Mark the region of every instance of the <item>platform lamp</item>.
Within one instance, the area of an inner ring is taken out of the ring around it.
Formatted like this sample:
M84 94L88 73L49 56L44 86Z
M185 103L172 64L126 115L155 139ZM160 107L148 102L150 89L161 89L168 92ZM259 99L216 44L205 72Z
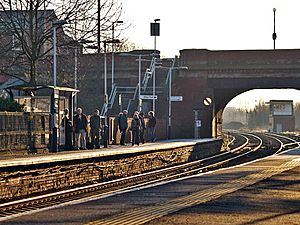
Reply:
M275 43L277 36L275 29L275 24L276 26L275 21L276 8L273 8L273 13L274 17L273 15L274 21L274 30L272 35L273 43L273 47L275 51Z
M52 22L53 30L53 78L54 82L53 89L53 105L52 103L53 109L53 119L52 138L52 150L53 152L57 152L58 150L57 137L58 131L57 133L56 114L56 108L55 104L56 94L57 78L56 51L57 53L56 35L57 29L65 24L67 24L67 21L65 20L56 20Z
M94 43L94 41L82 39L78 40L72 40L68 46L74 49L74 87L77 91L78 85L78 50L79 50L84 46L82 45L87 44ZM74 97L74 108L76 111L77 107L77 93ZM99 48L96 46L86 46L86 48L97 49Z
M188 67L186 66L182 66L174 67L174 66L169 69L170 73L169 80L169 88L168 95L169 93L168 100L168 132L167 130L168 135L168 139L171 139L171 135L172 117L172 106L171 108L172 102L172 74L173 70L188 70Z
M101 33L101 0L98 0L97 3L97 9L98 7L97 12L97 52L100 53L101 51L100 45L101 41L100 39Z
M114 54L115 56L114 51L115 51L114 47L115 47L114 43L112 43L112 59L111 68L112 66L111 71L111 73L112 77L111 75L112 85L111 90L112 92L115 85L115 81L114 83L115 78L114 73L115 66L114 65ZM119 20L112 23L112 40L114 40L115 39L114 34L115 28L115 24L121 24L124 22Z
M154 36L154 48L156 54L156 37L159 36L160 36L160 23L157 23L161 20L159 19L154 19L154 23L150 23L150 32L151 36Z
M173 65L169 67L160 66L156 67L162 69L167 69L169 70L169 74L168 91L168 126L167 133L168 139L171 139L171 134L172 116L172 101L175 101L173 100L172 99L172 81L173 71L176 70L188 70L188 67L186 66L174 66L174 63L176 59L177 61L177 57L176 56L173 62ZM177 100L177 101L181 101L184 99L179 99L181 100ZM177 97L181 97L181 98L183 97L179 96Z
M156 37L159 36L160 36L160 23L157 23L161 20L159 19L154 19L154 23L150 23L150 35L153 36L154 36L154 53L156 53ZM153 98L152 109L155 113L155 86L156 80L155 82L156 76L155 71L155 67L154 65L153 78Z
M111 40L107 40L103 41L104 45L104 136L103 138L104 148L107 148L108 146L108 140L109 138L108 133L109 135L107 112L108 101L107 86L107 48L106 48L108 43L114 44L119 43L121 43L119 39L113 39Z

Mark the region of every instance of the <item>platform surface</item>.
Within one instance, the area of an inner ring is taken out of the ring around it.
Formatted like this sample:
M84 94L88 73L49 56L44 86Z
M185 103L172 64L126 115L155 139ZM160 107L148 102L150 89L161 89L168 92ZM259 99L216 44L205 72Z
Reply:
M23 156L0 156L0 167L18 166L22 166L35 164L56 162L74 160L78 160L91 158L112 156L116 155L137 153L141 152L145 152L158 151L196 145L196 144L212 142L219 139L212 139L206 138L204 139L184 139L170 140L151 143L146 143L142 145L138 146L134 146L128 145L124 146L116 145L111 145L106 148L101 147L100 149L86 150L64 151L59 152L55 153L41 154L34 154Z
M292 150L283 154L272 156L250 163L209 173L197 175L187 179L181 179L158 186L154 186L129 192L121 193L115 195L76 204L58 207L5 221L2 224L70 224L86 224L91 221L95 224L143 224L176 224L231 224L242 225L262 224L266 225L279 224L300 224L300 179L299 175L300 169L300 150Z

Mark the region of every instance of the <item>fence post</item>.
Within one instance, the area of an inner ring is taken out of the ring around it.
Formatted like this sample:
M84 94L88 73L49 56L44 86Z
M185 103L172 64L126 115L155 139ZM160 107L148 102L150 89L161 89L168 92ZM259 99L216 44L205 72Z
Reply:
M24 115L26 117L27 123L27 132L28 142L27 144L29 148L29 152L32 153L36 151L35 144L35 140L33 132L34 131L34 127L33 123L34 123L33 113L27 112L25 112Z

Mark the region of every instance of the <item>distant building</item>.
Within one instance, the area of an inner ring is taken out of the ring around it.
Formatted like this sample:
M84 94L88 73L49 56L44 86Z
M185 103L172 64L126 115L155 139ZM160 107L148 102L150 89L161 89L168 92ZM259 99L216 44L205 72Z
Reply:
M272 100L269 102L270 106L270 121L269 126L270 124L270 130L278 133L288 131L293 132L295 129L295 118L294 114L293 101L291 100Z

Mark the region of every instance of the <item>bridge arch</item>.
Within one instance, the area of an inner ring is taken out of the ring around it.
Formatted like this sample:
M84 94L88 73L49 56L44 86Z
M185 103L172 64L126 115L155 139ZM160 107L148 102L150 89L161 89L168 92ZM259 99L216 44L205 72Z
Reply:
M194 111L197 110L201 120L200 137L217 137L217 127L222 124L222 112L229 101L240 94L253 89L257 89L290 88L300 90L300 49L274 50L211 51L204 49L188 49L180 51L180 64L188 67L190 70L179 72L175 79L176 89L173 95L183 95L184 100L181 104L174 106L175 109L174 122L177 126L178 137L193 136L195 123ZM209 95L213 99L211 107L205 107L202 100ZM175 126L173 132L176 133Z

